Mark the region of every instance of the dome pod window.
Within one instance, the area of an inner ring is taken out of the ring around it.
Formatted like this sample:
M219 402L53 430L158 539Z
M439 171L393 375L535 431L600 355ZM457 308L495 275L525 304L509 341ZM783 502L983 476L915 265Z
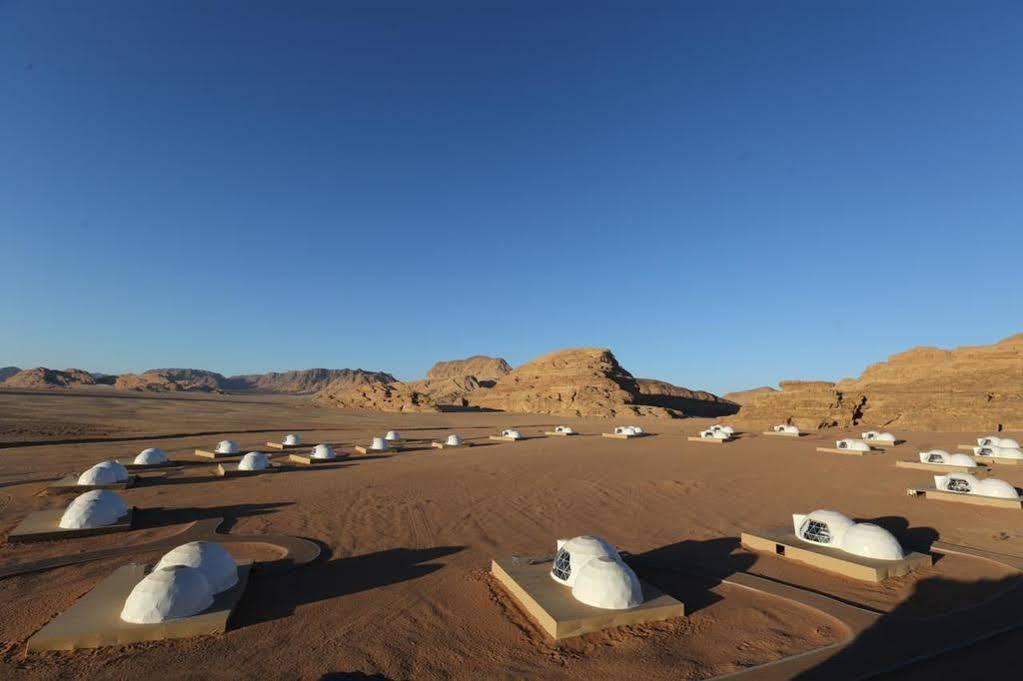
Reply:
M617 560L621 559L616 549L603 539L595 536L584 535L567 540L558 540L554 565L550 574L554 580L569 586L573 586L580 569L587 562L597 557L608 556Z

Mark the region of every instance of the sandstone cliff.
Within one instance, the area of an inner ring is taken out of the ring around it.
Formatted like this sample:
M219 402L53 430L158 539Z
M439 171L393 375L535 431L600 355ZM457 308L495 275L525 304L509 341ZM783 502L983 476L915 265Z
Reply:
M71 368L63 370L55 370L43 367L37 367L20 371L6 379L3 383L4 387L13 388L68 388L97 385L98 382L94 376L88 372L78 369Z
M228 390L273 393L304 394L314 393L336 383L336 387L343 387L361 385L369 383L392 383L396 379L388 373L361 370L314 368L303 370L232 376L224 380L223 387Z
M893 429L993 431L1023 429L1023 337L1022 333L990 346L972 346L946 350L930 347L921 347L891 356L887 361L870 365L858 379L847 379L835 384L824 382L783 382L781 392L756 395L740 410L742 421L769 424L788 420L804 428L867 426Z
M659 380L639 378L635 379L639 389L639 395L636 399L644 405L663 407L684 413L686 416L701 417L715 417L735 414L739 409L739 404L705 391L695 391Z
M468 377L473 377L481 386L490 387L498 380L512 371L511 366L503 359L481 355L478 355L459 360L439 361L429 370L426 377L428 381L438 381L446 379L462 380Z
M430 412L439 411L439 407L429 396L414 389L408 384L396 381L391 383L367 383L356 385L333 384L315 395L314 401L319 404L341 408L394 412Z
M731 392L724 395L723 399L733 402L740 405L746 404L752 399L758 395L765 393L770 393L777 392L777 389L767 386L764 386L750 389Z
M20 368L15 366L8 366L0 368L0 383L3 383L4 381L22 371Z

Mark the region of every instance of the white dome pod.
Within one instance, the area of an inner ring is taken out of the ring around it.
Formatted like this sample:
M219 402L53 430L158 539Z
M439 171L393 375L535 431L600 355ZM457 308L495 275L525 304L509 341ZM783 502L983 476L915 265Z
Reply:
M978 467L973 458L965 454L957 453L951 454L943 450L936 449L925 452L919 452L919 458L922 463L954 465L968 467Z
M240 447L238 442L233 440L223 440L218 443L215 450L216 453L225 454L236 454L240 453Z
M787 424L781 424L773 427L773 431L779 433L788 433L797 434L800 432L798 427L793 425Z
M568 426L556 426L555 432L567 434L572 434L575 432L573 428Z
M583 535L567 540L557 540L557 552L550 575L556 581L573 587L580 570L587 562L600 557L610 557L616 561L621 560L617 550L602 538L587 535Z
M523 437L520 431L513 429L507 429L502 431L502 437L517 440Z
M389 450L390 446L388 442L385 438L381 437L374 437L371 444L370 449L377 451L385 451Z
M1007 448L1021 449L1018 441L1011 438L1001 438L1000 442L1000 446Z
M80 475L77 481L77 485L90 486L118 484L117 473L115 469L108 465L108 461L95 465L84 472Z
M295 434L286 434L283 440L283 445L288 446L297 446L301 444L301 439L299 435Z
M880 560L900 560L905 557L902 547L892 534L880 526L869 523L855 523L845 531L842 537L840 548L844 551L858 556Z
M887 432L881 432L876 435L873 439L879 441L893 443L897 440L893 433Z
M390 442L397 441L401 439L399 432L394 430L390 430L385 435L384 439Z
M66 508L59 523L59 527L65 529L86 529L97 528L115 524L121 518L127 514L127 506L118 494L108 490L94 490L84 493L75 498Z
M336 453L332 446L325 444L318 444L313 449L309 458L321 460L328 460L336 458Z
M710 429L699 432L699 436L703 439L714 439L719 440L724 439L728 439L728 435L720 430L715 430Z
M793 525L796 536L800 539L809 543L824 545L840 548L845 534L854 524L852 520L843 514L835 511L820 509L805 515L801 514L793 514Z
M848 449L854 451L869 451L870 447L868 443L858 440L848 438L836 441L836 448L841 449Z
M256 451L252 451L244 455L238 464L238 470L255 471L268 469L270 465L269 461L265 453Z
M133 460L133 465L158 465L167 463L168 459L167 455L162 449L156 448L148 448L141 451Z
M632 429L634 434L640 434L644 433L644 430L639 426L631 426Z
M219 543L203 541L194 541L179 546L164 555L157 564L154 571L171 566L183 565L200 570L215 594L234 587L238 583L237 566L231 554Z
M877 439L880 434L878 431L868 431L861 434L861 438L864 440L872 440Z
M142 579L133 589L125 601L120 617L125 622L140 624L157 623L196 615L208 609L214 602L213 590L201 570L183 565L177 565L163 569L156 569Z
M617 435L636 435L634 428L630 426L619 426L615 427L613 433Z
M126 482L129 478L129 473L125 466L118 462L113 460L101 462L101 465L109 466L114 472L117 483Z
M954 472L944 475L934 476L935 486L938 490L959 493L975 493L980 481L973 474Z
M1023 459L1023 453L1020 449L998 446L985 446L974 448L975 454L979 456L986 456L996 458L1019 459Z
M449 434L444 443L448 446L457 446L461 445L463 441L461 437L457 434Z
M719 432L724 434L729 437L735 434L735 429L730 426L717 424L712 426L709 430Z
M987 478L980 480L974 492L977 495L1010 499L1019 500L1020 496L1016 488L1012 485L1004 480L993 478Z
M579 570L572 591L573 597L578 601L596 608L620 610L637 607L643 603L643 595L640 583L633 570L621 561L610 556L601 556L588 560Z

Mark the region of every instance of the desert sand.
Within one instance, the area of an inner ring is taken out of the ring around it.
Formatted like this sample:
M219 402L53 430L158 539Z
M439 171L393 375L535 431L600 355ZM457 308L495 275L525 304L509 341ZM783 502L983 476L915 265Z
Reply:
M929 482L927 472L894 468L894 461L933 446L952 450L972 433L899 432L908 442L872 458L816 454L815 447L854 432L837 430L785 441L751 433L723 446L685 442L711 420L631 418L656 436L626 441L599 438L615 421L501 413L379 413L322 408L301 397L0 391L0 530L5 536L29 511L61 507L70 499L39 494L48 481L106 458L129 458L145 447L160 446L174 459L196 461L191 451L230 436L247 452L288 432L299 432L306 443L331 442L345 452L392 427L411 439L437 439L455 430L478 445L464 450L413 449L395 454L355 456L328 466L229 480L214 478L211 465L189 465L179 476L147 482L123 494L145 517L142 529L119 535L0 548L0 568L67 553L143 542L182 530L190 518L224 516L233 534L283 533L314 539L325 549L319 561L288 573L254 578L226 635L74 652L24 654L24 641L121 563L156 559L146 553L0 579L0 675L4 678L118 678L160 670L163 678L249 677L257 669L268 678L573 678L706 679L833 643L841 637L839 623L795 603L721 583L719 579L742 571L795 584L904 618L927 617L975 603L1015 583L1016 575L998 565L964 557L946 556L925 571L876 585L856 582L740 549L739 532L789 525L792 513L827 507L889 527L907 548L924 550L936 539L1017 555L1023 524L1006 510L922 501L906 497L905 488ZM686 602L687 616L680 620L591 634L558 643L546 639L487 573L493 556L552 554L555 538L599 533L630 554L639 575ZM1008 634L970 649L916 665L897 678L927 678L930 673L1013 659L1019 634ZM563 422L583 435L491 444L486 437L511 425L532 436ZM1018 486L1023 484L1023 467L1002 467L996 473ZM267 559L266 546L231 547L246 557Z

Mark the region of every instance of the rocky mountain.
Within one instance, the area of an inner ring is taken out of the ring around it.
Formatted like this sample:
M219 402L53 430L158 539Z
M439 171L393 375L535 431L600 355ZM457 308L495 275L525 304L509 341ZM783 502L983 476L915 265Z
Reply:
M18 367L14 366L8 366L6 367L0 367L0 383L20 372L22 370Z
M396 380L392 375L382 372L365 371L361 369L333 369L316 368L303 370L232 376L223 381L224 389L234 391L242 390L269 393L307 394L314 393L334 384L342 387L346 387L376 383L390 383Z
M114 383L115 389L124 390L133 390L151 392L179 391L225 393L225 384L227 380L222 374L206 370L182 368L149 369L141 374L124 374L117 377Z
M433 412L441 410L431 397L412 388L409 384L396 381L389 383L370 383L346 385L340 382L329 385L314 396L314 401L322 405L340 408L357 409L392 412Z
M434 364L427 374L427 381L438 381L446 379L462 380L466 377L473 377L481 386L490 387L499 379L512 371L512 367L502 358L497 358L481 355L477 355L464 359L458 360L440 361Z
M931 347L921 347L891 356L885 361L869 366L857 379L847 379L838 383L790 381L781 383L781 392L755 394L738 414L744 422L767 424L789 421L803 428L867 426L892 429L996 431L1023 429L1023 333L988 346L970 346L947 350Z
M78 369L71 368L63 370L56 370L43 367L21 370L3 381L4 387L13 388L68 388L97 385L97 379L88 372Z
M639 388L638 401L646 405L663 407L683 413L687 416L702 417L715 417L735 414L739 409L739 404L705 391L695 391L659 380L638 378L636 382Z
M776 388L766 386L731 392L724 395L723 399L733 402L740 405L745 404L758 394L778 392Z

